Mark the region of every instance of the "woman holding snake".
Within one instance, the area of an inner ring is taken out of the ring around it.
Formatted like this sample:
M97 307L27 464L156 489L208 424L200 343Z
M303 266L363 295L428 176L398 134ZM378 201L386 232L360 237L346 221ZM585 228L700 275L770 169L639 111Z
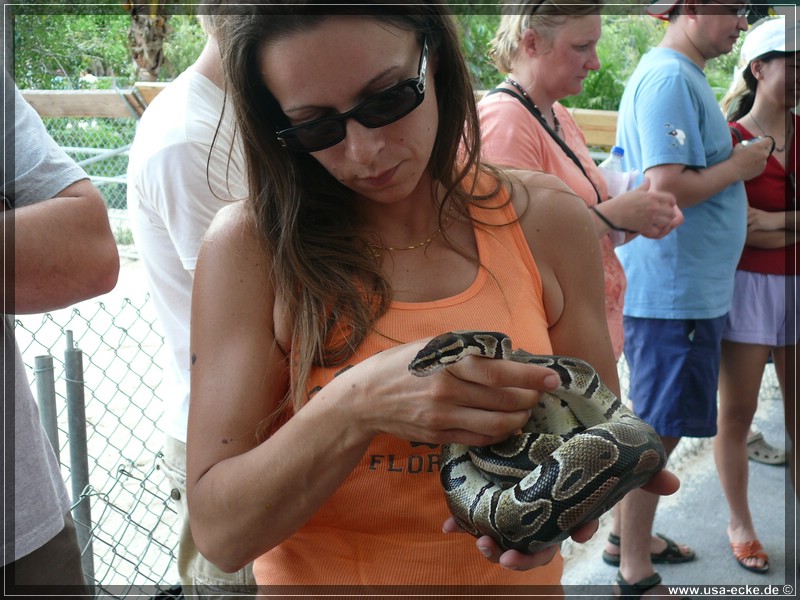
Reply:
M557 179L541 174L497 172L479 164L475 106L455 27L442 2L412 5L336 10L275 4L224 20L218 29L227 81L246 151L250 198L221 210L205 238L197 263L192 311L192 366L187 485L191 526L199 549L221 568L233 571L252 560L258 584L275 586L386 585L558 585L563 564L555 546L531 555L501 550L491 538L462 536L448 513L438 475L439 444L455 442L481 446L499 442L522 427L543 391L556 387L558 378L549 369L508 361L467 358L428 378L411 377L407 365L430 337L451 329L490 329L509 333L517 345L533 352L575 355L589 361L613 388L619 388L603 312L602 267L588 211ZM678 482L664 471L649 484L656 491L672 493ZM573 532L576 540L588 540L597 525L591 522Z

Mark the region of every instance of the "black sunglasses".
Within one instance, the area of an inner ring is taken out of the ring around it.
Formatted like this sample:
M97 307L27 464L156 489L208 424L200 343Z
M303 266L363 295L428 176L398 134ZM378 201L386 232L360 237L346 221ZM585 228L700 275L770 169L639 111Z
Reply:
M427 59L428 52L427 41L424 39L417 77L403 82L365 100L347 112L310 121L302 124L277 131L277 138L286 149L295 152L316 152L340 143L346 136L346 121L351 118L367 128L379 128L397 121L411 112L423 102L426 83Z

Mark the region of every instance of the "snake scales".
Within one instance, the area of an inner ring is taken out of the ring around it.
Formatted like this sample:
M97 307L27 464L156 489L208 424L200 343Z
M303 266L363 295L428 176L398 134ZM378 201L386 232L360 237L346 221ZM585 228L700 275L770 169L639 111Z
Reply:
M566 539L575 528L607 511L628 492L644 484L665 465L666 455L656 432L632 413L605 385L592 367L583 361L570 357L535 355L513 348L509 336L496 332L461 331L442 334L430 341L409 365L410 372L418 376L429 375L471 354L550 367L561 377L560 387L544 394L523 431L501 443L486 447L447 444L442 447L441 480L451 512L460 526L475 536L489 535L503 548L531 553Z

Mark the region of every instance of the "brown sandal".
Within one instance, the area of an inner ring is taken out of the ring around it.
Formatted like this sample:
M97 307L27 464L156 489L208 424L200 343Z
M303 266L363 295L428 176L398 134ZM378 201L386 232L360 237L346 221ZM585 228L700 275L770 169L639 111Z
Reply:
M739 543L730 543L733 555L738 564L744 569L756 573L763 574L768 572L769 566L768 554L764 550L762 544L757 540ZM759 558L764 564L760 567L752 566L745 563L746 559Z

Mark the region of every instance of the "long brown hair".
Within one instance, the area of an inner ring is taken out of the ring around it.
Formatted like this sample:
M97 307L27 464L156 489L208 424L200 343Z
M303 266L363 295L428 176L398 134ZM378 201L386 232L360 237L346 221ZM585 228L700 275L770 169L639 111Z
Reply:
M352 14L365 15L415 33L421 45L424 36L437 63L435 85L440 125L428 165L434 186L440 185L447 191L440 205L440 222L445 202L465 210L471 198L467 177L476 170L479 155L478 122L471 82L460 48L458 32L444 2L433 0L415 4L342 6L286 5L280 3L262 4L248 14L219 19L217 31L230 94L244 145L250 195L248 201L271 265L270 273L277 293L288 308L292 334L291 381L290 398L296 410L306 401L306 382L313 366L336 366L349 358L391 303L392 290L374 255L355 233L354 194L334 178L309 154L286 152L273 133L288 124L276 99L263 82L258 58L264 46L276 40L317 26L331 15Z

